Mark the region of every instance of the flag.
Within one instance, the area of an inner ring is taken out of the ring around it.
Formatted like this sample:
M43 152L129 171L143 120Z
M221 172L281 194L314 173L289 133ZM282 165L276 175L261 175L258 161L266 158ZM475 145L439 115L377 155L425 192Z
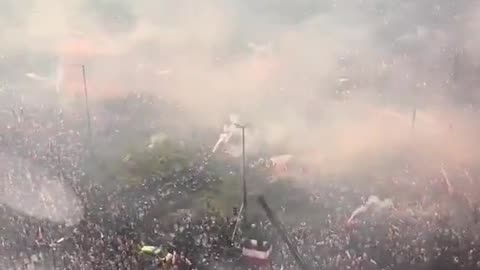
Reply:
M268 168L271 168L272 172L274 178L280 178L288 176L290 171L289 166L291 162L291 160L293 156L289 154L286 154L282 155L274 156L270 158L268 163L266 164Z
M242 251L242 255L244 260L249 264L256 266L262 266L270 264L270 255L272 251L272 247L270 243L266 241L259 241L252 239L248 239L243 242Z

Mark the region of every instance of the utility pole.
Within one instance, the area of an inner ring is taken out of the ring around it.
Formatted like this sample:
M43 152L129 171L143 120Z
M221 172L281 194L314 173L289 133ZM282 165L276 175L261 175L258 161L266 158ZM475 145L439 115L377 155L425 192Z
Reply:
M85 65L81 65L82 70L83 84L84 88L85 108L87 124L88 147L92 150L92 135L91 124L90 109L88 95L88 90L86 76L86 70Z
M246 126L245 125L235 124L236 127L241 129L242 135L242 163L241 174L243 189L243 211L244 215L243 216L243 220L245 225L248 224L247 211L247 193L246 172L246 162L245 141L245 130Z

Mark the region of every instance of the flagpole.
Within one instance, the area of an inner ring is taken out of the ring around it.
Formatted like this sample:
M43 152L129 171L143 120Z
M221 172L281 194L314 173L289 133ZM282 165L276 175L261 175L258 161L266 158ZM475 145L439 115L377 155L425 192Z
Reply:
M301 256L298 251L296 247L289 238L283 225L279 220L276 215L269 206L266 201L263 195L258 197L258 201L266 213L268 218L279 233L282 239L287 245L291 253L298 265L300 269L305 270L310 270L311 268L306 264Z

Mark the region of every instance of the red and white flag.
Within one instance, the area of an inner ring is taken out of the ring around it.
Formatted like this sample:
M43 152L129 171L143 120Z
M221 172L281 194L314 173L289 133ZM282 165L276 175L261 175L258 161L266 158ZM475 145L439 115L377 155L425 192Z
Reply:
M252 239L248 239L243 242L242 253L243 258L248 264L256 266L262 266L269 265L271 260L270 261L270 257L272 250L272 245L267 241L259 241Z
M266 168L270 168L274 180L281 178L283 178L289 176L292 172L290 168L291 166L291 160L293 156L289 154L282 154L284 155L279 155L271 157L266 164Z
M289 163L293 156L289 154L283 154L285 155L280 155L272 157L271 156L270 160L273 168L274 166L275 170L281 173L284 173L288 171Z

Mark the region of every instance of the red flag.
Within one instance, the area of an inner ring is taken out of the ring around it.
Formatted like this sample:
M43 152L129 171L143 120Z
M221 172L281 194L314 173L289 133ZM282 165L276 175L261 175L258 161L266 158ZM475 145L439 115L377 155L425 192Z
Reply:
M285 154L284 155L280 155L272 157L271 157L267 166L271 168L272 170L273 175L275 178L279 178L288 176L290 172L289 166L293 155Z

